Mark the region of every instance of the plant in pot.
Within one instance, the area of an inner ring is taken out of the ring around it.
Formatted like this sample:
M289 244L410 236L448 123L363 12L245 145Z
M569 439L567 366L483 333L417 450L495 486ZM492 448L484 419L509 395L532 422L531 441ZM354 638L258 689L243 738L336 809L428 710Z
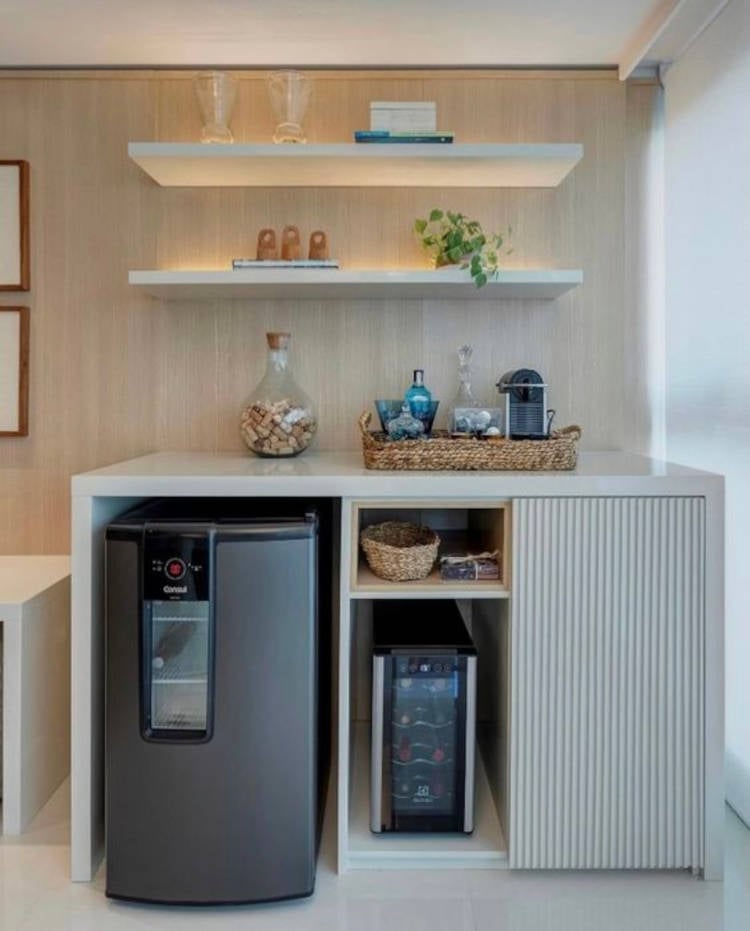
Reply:
M494 233L486 234L478 221L472 220L460 213L433 209L427 219L415 219L414 231L424 250L433 257L436 268L454 265L469 269L472 279L478 288L484 286L490 278L498 276L500 255L512 253L512 248L506 248L506 241L512 233L510 226L504 234Z

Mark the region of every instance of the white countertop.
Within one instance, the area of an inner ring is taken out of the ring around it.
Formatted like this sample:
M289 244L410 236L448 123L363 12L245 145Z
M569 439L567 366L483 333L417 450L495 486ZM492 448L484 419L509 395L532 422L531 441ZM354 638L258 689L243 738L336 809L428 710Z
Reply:
M722 488L722 476L629 453L617 452L581 452L577 469L569 472L399 472L365 470L360 451L340 452L310 451L296 458L279 460L257 458L251 454L190 452L157 452L72 477L73 496L162 496L395 497L495 497L613 495L702 495Z

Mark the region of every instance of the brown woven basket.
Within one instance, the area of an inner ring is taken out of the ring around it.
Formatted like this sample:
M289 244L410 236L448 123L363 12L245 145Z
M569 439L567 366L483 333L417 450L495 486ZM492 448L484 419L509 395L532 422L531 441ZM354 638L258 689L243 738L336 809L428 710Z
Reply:
M370 568L376 576L391 581L405 581L423 579L429 575L437 557L440 540L437 534L429 528L405 522L391 521L368 526L360 533L360 541Z
M552 432L550 439L542 441L528 440L482 440L474 438L454 439L446 431L434 431L429 438L392 441L382 432L371 433L368 428L372 416L365 411L359 418L365 468L377 470L422 470L426 471L463 470L541 471L574 470L577 460L577 443L582 433L580 426L569 426Z

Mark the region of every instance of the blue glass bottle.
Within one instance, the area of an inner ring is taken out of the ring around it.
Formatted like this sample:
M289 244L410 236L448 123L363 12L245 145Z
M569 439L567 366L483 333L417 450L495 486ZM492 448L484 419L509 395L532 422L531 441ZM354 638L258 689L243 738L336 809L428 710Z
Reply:
M420 369L415 369L413 375L413 382L410 388L405 392L405 401L408 403L412 416L418 418L423 421L430 417L432 397L430 390L424 385L424 371Z

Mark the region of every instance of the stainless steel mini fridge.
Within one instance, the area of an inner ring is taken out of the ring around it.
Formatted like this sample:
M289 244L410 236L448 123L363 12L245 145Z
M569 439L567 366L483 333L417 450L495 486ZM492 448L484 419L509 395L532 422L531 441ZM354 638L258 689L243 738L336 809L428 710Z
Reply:
M473 832L474 812L476 689L476 650L454 601L382 601L374 603L371 771L371 828L373 832Z
M281 518L179 518L173 504L162 517L153 506L112 523L106 535L106 893L112 897L153 902L193 904L241 903L307 896L314 888L319 820L318 791L317 591L318 519L314 512Z

